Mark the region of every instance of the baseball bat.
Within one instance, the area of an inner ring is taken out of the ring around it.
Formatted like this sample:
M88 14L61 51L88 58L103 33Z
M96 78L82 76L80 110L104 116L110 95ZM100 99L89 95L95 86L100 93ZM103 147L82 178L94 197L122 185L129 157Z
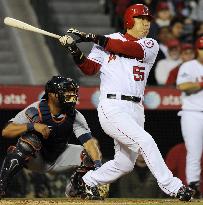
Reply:
M45 35L55 38L59 39L61 36L38 28L24 22L13 18L7 17L4 18L4 23L9 26L15 27L16 28L30 31Z

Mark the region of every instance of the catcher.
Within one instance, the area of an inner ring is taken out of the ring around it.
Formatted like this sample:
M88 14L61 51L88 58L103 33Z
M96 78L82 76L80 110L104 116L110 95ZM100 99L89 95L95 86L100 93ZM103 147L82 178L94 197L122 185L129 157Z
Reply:
M85 199L104 199L100 195L98 187L94 188L85 186L85 190L78 189L82 177L88 170L95 169L101 166L101 155L96 140L92 137L91 132L84 117L75 107L78 97L78 86L73 79L60 76L54 76L45 84L45 94L40 101L35 102L20 112L13 118L9 122L2 132L2 136L8 138L13 138L18 137L17 145L8 148L7 154L3 162L0 173L0 197L4 197L9 183L12 182L12 177L24 167L34 171L54 173L64 171L71 168L77 168L72 177L71 178L71 182L67 186L71 189L66 189L66 195L69 196L74 197L78 196ZM73 134L77 137L83 146L80 145L68 144L68 138Z

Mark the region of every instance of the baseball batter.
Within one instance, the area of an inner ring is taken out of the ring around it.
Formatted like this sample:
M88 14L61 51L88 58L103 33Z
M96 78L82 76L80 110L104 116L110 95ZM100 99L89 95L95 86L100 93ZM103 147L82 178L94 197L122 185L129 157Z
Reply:
M196 39L196 59L187 62L182 65L178 73L177 82L177 86L182 92L182 111L178 113L181 117L181 125L182 133L185 143L187 151L186 166L186 179L189 186L196 190L195 197L199 198L200 196L199 188L200 180L201 167L200 162L201 164L201 158L203 151L203 37Z
M24 167L39 172L46 172L53 173L63 171L72 168L77 167L81 165L81 154L83 150L83 161L84 163L88 157L84 152L84 148L91 157L97 169L101 164L101 155L96 142L92 137L91 132L83 115L74 108L77 100L78 87L74 80L60 76L53 76L51 80L48 81L45 87L45 95L41 101L35 102L17 114L2 131L2 136L8 138L19 137L17 144L9 148L7 155L3 163L0 174L0 197L5 196L7 187L9 181L12 181L12 177ZM68 144L68 138L74 133L83 146L80 145ZM87 167L87 170L91 169L92 164ZM84 173L85 169L82 170Z
M68 36L63 36L60 40L61 44L67 46L73 56L76 63L85 74L92 75L100 71L101 84L100 89L101 93L100 100L98 107L98 114L101 125L103 129L108 135L114 139L115 145L115 154L114 159L104 164L98 169L94 171L89 171L83 178L85 190L90 193L92 187L99 185L110 183L127 173L132 171L137 157L140 152L144 158L146 163L153 174L156 178L160 187L163 191L171 196L175 196L181 200L188 201L190 200L193 192L189 187L185 187L179 179L173 176L171 172L167 167L156 144L151 135L144 130L144 109L142 104L145 87L150 70L156 58L159 48L157 41L151 38L146 38L149 30L152 17L147 7L142 4L135 4L127 9L124 16L124 25L127 30L126 34L116 33L105 36L90 34L86 34L73 29L67 31L80 37L80 41L93 41L95 44L87 59L76 45L72 37Z

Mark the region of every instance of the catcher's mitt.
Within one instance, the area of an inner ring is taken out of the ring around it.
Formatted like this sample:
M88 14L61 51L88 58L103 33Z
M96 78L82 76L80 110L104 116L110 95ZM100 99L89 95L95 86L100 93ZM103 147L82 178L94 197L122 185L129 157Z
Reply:
M66 190L65 193L66 197L78 197L82 198L83 194L83 187L80 186L83 186L82 179L82 177L90 170L86 168L81 166L73 173L70 179L71 180L67 182ZM109 189L109 184L105 185L101 185L97 187L101 198L105 198L108 197Z

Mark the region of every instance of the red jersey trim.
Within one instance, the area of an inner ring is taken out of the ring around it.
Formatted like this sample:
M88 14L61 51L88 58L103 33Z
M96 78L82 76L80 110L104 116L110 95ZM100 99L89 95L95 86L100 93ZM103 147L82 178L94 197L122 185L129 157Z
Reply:
M144 51L142 47L138 42L137 44L136 40L139 40L130 35L126 33L124 37L128 40L127 41L123 41L118 39L113 39L109 38L109 39L106 46L105 45L105 50L111 52L115 54L120 54L129 57L138 58L136 59L142 60L144 57Z
M139 39L134 37L127 33L125 33L124 38L125 38L129 41L138 41Z
M79 65L78 66L84 74L89 75L93 75L97 73L100 69L101 65L100 64L89 59L85 57L85 59L83 63Z

